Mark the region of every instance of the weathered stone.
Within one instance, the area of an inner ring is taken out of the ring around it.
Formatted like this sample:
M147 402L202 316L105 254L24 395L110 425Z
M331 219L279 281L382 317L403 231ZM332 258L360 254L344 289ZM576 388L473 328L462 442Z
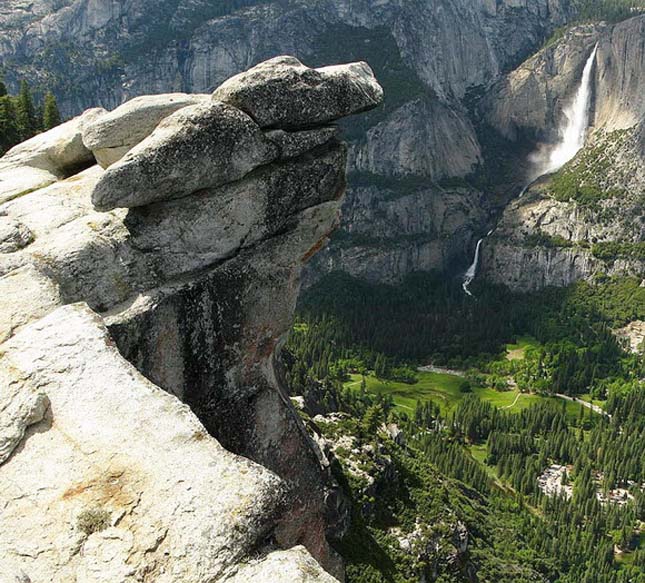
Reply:
M77 170L84 165L90 164L93 160L92 154L83 144L81 137L81 126L101 115L104 110L98 108L89 110L77 117L14 147L0 159L0 203L48 185Z
M7 217L0 216L0 253L10 253L18 250L26 246L33 240L33 236L27 227L16 221Z
M106 168L121 158L133 147L151 134L161 120L182 108L209 100L207 95L175 93L137 97L128 101L114 110L97 118L91 122L83 123L82 132L82 139L85 146L92 151L97 161L102 167Z
M82 126L101 116L104 110L100 108L89 109L81 115L70 120L15 146L0 159L1 166L10 165L21 165L59 172L63 172L66 168L73 169L80 165L91 161L92 157L90 152L83 144L81 133Z
M240 566L233 575L225 579L223 583L246 583L250 582L259 583L335 583L339 581L325 572L302 546L297 546L285 551L275 551L263 558Z
M0 257L0 284L5 293L0 302L6 309L0 317L0 338L29 320L32 309L38 318L43 315L35 306L52 306L62 302L86 301L93 309L104 311L146 289L157 287L166 281L215 266L235 255L240 249L251 246L292 226L303 209L340 198L344 190L345 147L331 142L327 149L314 156L290 160L267 166L237 182L206 190L182 199L161 202L139 209L120 209L107 213L99 213L93 210L89 196L104 173L96 166L66 180L7 203L2 210L8 215L0 220L17 223L34 234L35 240L24 249ZM61 291L52 296L51 285ZM32 268L16 271L19 267L28 265ZM336 210L341 202L333 202Z
M289 401L276 359L292 320L304 263L322 246L336 225L345 185L346 150L330 127L290 133L281 130L264 133L250 117L229 105L211 101L177 110L106 172L96 165L0 206L3 251L0 258L0 336L3 370L12 391L0 392L13 408L3 407L2 453L9 456L0 467L0 507L9 529L0 529L0 568L13 579L66 581L211 581L228 576L267 537L284 549L300 543L330 572L342 575L342 563L326 539L346 529L348 508L330 470ZM330 580L301 550L282 571L297 577L300 566L318 581ZM97 212L91 197L103 188L114 207L110 192L141 206ZM117 353L96 313L72 303L80 301L103 314L122 355L150 380L145 380ZM262 468L222 450L213 437L229 450L261 464ZM31 399L40 391L52 406ZM275 579L272 557L265 569ZM289 484L288 498L279 479Z
M119 355L99 317L83 305L70 305L59 309L26 328L3 346L3 381L19 386L10 399L24 399L24 392L43 390L52 405L44 420L28 430L22 444L0 468L0 503L4 528L0 529L0 555L34 581L65 583L69 581L133 582L145 577L160 583L207 583L220 577L265 536L284 493L279 479L264 468L224 450L207 432L186 406L145 379Z
M281 130L274 130L266 133L266 137L278 147L281 159L285 159L298 157L306 152L326 143L338 135L338 129L334 127L329 127L295 132L288 132Z
M313 443L304 431L283 387L275 363L276 354L290 325L299 289L299 276L303 262L320 246L337 222L338 202L332 201L306 209L280 234L264 240L260 244L241 249L235 256L186 283L149 291L132 302L116 308L109 313L108 324L121 352L157 385L176 395L189 404L209 431L227 448L263 464L291 484L288 510L280 519L275 536L281 546L304 544L322 565L336 574L341 570L337 558L325 541L325 531L340 518L334 516L333 502L338 496L328 469L319 466Z
M294 160L260 169L242 180L215 188L201 191L198 195L159 203L130 211L125 222L131 237L128 244L138 251L148 254L152 271L168 279L212 266L232 256L242 248L250 247L284 229L299 211L338 198L344 190L345 182L344 170L345 148L336 146L315 157ZM97 272L97 279L102 276Z
M264 62L224 82L213 94L213 98L231 104L247 113L262 127L273 127L285 129L298 129L327 123L345 116L371 109L380 104L383 98L383 91L366 62L360 62L315 69L307 67L294 57L280 56Z
M51 184L57 180L57 175L50 171L21 165L7 167L0 164L0 204L7 201Z
M0 343L9 337L17 330L30 322L42 317L61 303L60 291L57 284L31 264L26 264L0 277Z
M20 378L12 378L7 368L3 366L0 370L0 421L0 465L7 460L15 448L21 441L27 428L43 419L47 407L49 403L45 394L40 388L31 386Z
M92 194L92 200L97 210L108 210L119 207L133 207L146 205L157 201L183 197L202 189L215 187L241 178L255 168L277 158L277 149L264 135L256 124L247 115L228 105L218 102L210 102L184 108L165 118L151 135L136 146L123 158L108 168Z

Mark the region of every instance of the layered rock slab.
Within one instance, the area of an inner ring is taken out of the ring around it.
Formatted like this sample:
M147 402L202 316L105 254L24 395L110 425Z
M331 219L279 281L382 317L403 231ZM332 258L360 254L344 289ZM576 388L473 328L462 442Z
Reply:
M278 157L277 147L267 139L251 118L234 107L218 102L212 102L183 108L162 121L151 135L128 152L125 157L109 167L92 194L92 201L96 209L104 211L119 207L132 207L143 206L157 201L186 196L200 189L219 186L240 179L256 167L266 164Z
M282 547L302 543L326 568L339 572L338 560L326 545L325 534L330 525L344 520L344 509L336 507L338 494L327 466L321 464L316 447L305 432L284 388L275 358L290 326L299 290L299 278L303 263L336 225L338 202L332 201L305 210L282 234L263 241L260 246L244 249L216 269L189 282L143 294L135 303L108 315L107 322L121 353L157 385L177 395L191 406L207 428L225 447L261 463L281 476L290 486L288 510L279 520L274 536Z
M35 136L9 150L0 160L0 203L7 201L51 184L67 175L74 174L81 166L93 164L94 159L91 151L84 146L81 134L83 124L94 120L106 111L95 107L47 132Z
M82 140L84 145L91 150L99 164L105 168L122 158L129 150L149 135L165 117L184 107L198 104L207 100L208 95L194 95L177 93L137 97L128 101L114 110L99 117L92 122L84 123L82 129Z
M311 69L294 57L280 56L264 62L224 82L213 94L213 98L231 104L250 115L262 127L272 127L284 129L293 129L324 124L339 118L374 108L382 101L383 91L366 62L362 62Z
M64 306L26 328L3 346L3 391L18 384L23 391L43 390L49 402L45 420L29 429L23 442L0 468L0 496L3 525L20 524L20 528L3 528L0 532L0 554L18 573L23 572L33 581L127 581L186 582L213 581L248 551L266 531L284 493L279 478L260 466L226 451L207 433L188 407L149 382L120 356L100 318L83 304ZM13 412L5 406L0 412L3 421Z

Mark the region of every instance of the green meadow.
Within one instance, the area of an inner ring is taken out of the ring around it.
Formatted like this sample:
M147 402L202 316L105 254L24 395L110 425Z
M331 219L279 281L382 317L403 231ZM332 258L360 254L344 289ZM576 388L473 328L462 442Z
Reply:
M514 343L506 344L506 352L507 350L506 359L513 360L523 359L527 348L539 347L540 343L536 339L531 336L522 336Z
M573 419L577 418L582 406L572 402L535 394L522 393L516 389L505 391L498 391L492 388L480 387L474 387L469 394L460 390L463 381L462 377L456 375L432 372L418 372L418 382L411 384L401 382L379 379L372 375L364 377L367 392L374 395L385 394L391 395L395 405L400 411L409 414L413 413L418 401L424 402L431 401L438 405L444 416L450 414L462 398L471 393L499 408L514 413L519 412L537 402L549 399L554 400L565 407L569 417ZM354 373L343 386L356 391L360 390L362 376ZM584 413L587 417L591 413L585 409Z
M430 372L418 372L418 383L411 384L379 379L371 375L365 377L367 392L374 395L383 394L391 395L397 408L408 413L413 412L418 401L432 401L438 404L444 415L450 413L456 406L468 393L461 392L460 387L463 381L461 377L449 374ZM471 392L483 400L489 401L495 406L512 411L520 411L533 403L545 398L537 395L523 394L516 390L501 392L491 388L475 387ZM355 374L345 383L345 387L355 390L360 390L362 376Z

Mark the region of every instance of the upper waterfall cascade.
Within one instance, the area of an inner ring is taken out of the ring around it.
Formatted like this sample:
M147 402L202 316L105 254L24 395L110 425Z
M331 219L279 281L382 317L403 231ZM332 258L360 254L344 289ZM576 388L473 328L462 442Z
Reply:
M589 124L589 109L591 98L591 76L597 52L598 45L597 42L585 65L580 83L573 100L563 111L564 118L559 130L560 141L555 145L546 158L534 157L537 166L537 170L534 176L522 190L519 196L521 197L533 181L543 175L555 172L572 159L584 145ZM485 238L492 234L492 229L486 236L478 240L473 261L463 276L462 288L467 295L472 296L469 286L477 275L481 246Z
M555 172L574 157L584 145L589 122L589 109L591 98L591 75L597 51L598 45L596 44L585 65L580 85L573 100L564 110L564 120L559 130L560 140L550 153L545 165L541 169L540 175Z

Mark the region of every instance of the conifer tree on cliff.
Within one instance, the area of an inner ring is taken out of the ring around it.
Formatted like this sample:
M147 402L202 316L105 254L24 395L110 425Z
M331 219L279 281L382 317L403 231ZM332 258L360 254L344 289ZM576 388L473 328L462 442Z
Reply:
M17 99L16 112L18 125L20 129L20 139L25 140L34 136L38 130L38 121L31 91L27 82L23 80L20 85L20 91Z
M55 127L61 123L61 118L55 97L52 93L48 91L45 96L43 110L43 129L46 131Z
M17 117L14 105L10 96L6 95L0 97L0 155L2 155L14 145L19 142L21 133L17 123Z

